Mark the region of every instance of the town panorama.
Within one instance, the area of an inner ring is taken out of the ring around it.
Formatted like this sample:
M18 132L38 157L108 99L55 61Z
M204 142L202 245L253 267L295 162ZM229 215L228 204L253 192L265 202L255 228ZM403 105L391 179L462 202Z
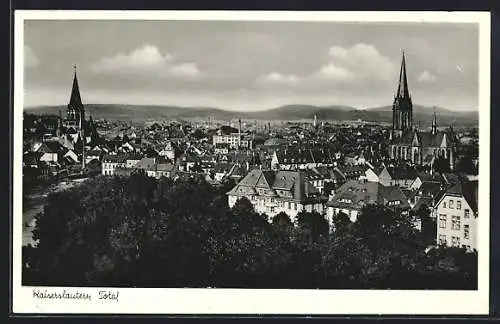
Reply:
M68 85L68 105L56 114L23 113L23 285L154 287L309 288L477 289L478 155L478 125L456 125L444 123L435 109L430 120L418 120L406 69L407 61L403 51L398 75L394 75L394 93L387 93L387 103L392 106L392 119L373 121L360 119L336 120L325 118L321 111L311 111L307 120L250 119L243 114L235 118L193 117L151 119L145 122L98 118L85 105L85 93L80 92L77 67L73 72L73 83Z

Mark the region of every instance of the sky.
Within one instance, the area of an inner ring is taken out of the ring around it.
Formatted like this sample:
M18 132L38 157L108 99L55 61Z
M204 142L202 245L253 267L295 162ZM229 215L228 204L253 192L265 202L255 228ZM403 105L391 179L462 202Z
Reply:
M414 104L436 106L458 111L478 110L479 29L477 24L438 23L383 23L235 21L154 21L58 20L27 20L24 29L24 106L66 105L69 100L73 74L73 65L76 65L83 104L102 103L213 107L230 110L258 111L289 104L338 105L352 106L360 109L391 105L397 86L403 49L405 53L409 86Z

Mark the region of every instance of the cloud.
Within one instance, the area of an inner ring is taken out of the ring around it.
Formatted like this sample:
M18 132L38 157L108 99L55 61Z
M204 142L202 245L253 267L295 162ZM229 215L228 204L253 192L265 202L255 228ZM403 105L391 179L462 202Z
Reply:
M28 46L24 46L24 67L27 68L34 67L38 65L39 64L39 60L32 49Z
M329 70L339 72L344 76L352 74L356 79L387 80L392 80L396 65L388 58L384 56L378 51L376 47L370 44L362 43L358 43L349 48L345 48L337 46L333 46L329 50L330 61L326 67L331 66L337 67L338 68ZM348 71L352 73L345 73Z
M319 76L330 80L334 80L340 82L350 81L354 79L355 73L346 68L339 66L338 66L333 63L329 63L329 64L322 67L320 69L318 72Z
M424 70L419 76L417 80L422 83L433 83L437 81L437 77L433 74L426 70Z
M169 77L192 78L202 76L195 62L179 62L172 54L168 53L162 54L156 46L147 44L128 53L120 53L114 56L102 58L90 66L91 71L100 74L142 74L155 75L163 77Z
M328 51L329 59L325 64L321 66L311 73L299 76L292 74L282 74L278 72L272 72L258 77L258 81L262 84L301 85L321 88L321 86L330 87L333 83L339 85L343 84L356 85L362 85L368 82L393 81L397 73L396 65L388 58L384 56L372 45L362 43L358 43L349 48L337 46L330 47Z
M271 72L271 73L264 75L260 76L257 81L262 84L286 85L295 85L299 83L301 79L297 76L292 74L283 74L276 72Z

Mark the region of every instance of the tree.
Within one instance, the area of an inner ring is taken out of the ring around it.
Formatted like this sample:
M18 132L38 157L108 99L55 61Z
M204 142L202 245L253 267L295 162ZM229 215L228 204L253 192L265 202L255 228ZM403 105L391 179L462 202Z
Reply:
M287 233L293 228L293 224L289 216L284 212L281 212L274 216L272 220L273 227L277 229L279 231Z
M314 211L312 212L300 211L296 218L296 222L299 229L305 233L309 234L312 240L316 240L323 236L328 235L329 231L329 225L327 221L324 216Z
M431 212L427 205L423 204L414 214L415 218L421 222L421 237L423 244L427 245L427 246L436 244L437 230L437 225L435 221L430 216Z
M343 231L347 229L348 229L351 224L351 222L348 215L342 212L337 213L339 214L334 215L333 220L332 229L337 232L339 231Z
M457 248L437 248L426 253L423 236L413 227L412 219L407 213L378 206L367 206L361 210L357 222L351 223L346 215L340 214L334 218L333 233L329 234L328 221L319 213L302 211L297 215L295 228L285 213L276 214L270 225L265 215L257 213L248 199L240 198L232 209L228 208L224 189L212 186L202 179L192 178L174 180L166 178L156 180L141 173L127 177L97 177L86 181L78 187L48 195L43 212L36 216L37 221L33 238L39 242L36 248L29 247L23 248L23 284L65 286L162 287L299 288L395 288L474 289L477 285L477 253L469 253ZM419 211L423 220L429 214Z

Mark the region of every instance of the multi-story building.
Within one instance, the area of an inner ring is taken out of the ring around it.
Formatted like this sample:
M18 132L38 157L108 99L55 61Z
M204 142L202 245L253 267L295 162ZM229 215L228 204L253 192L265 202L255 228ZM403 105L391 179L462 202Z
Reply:
M437 244L441 245L466 248L468 251L477 250L477 237L478 205L478 181L462 181L449 187L438 200L434 207L434 215L436 219L437 227Z
M126 157L122 155L107 155L103 157L102 162L102 175L106 175L111 176L115 174L115 170L118 168L125 168L126 166Z
M247 174L232 190L227 193L228 197L228 205L232 208L241 197L245 197L253 204L255 211L267 214L271 219L280 212L285 212L291 219L293 223L296 217L299 212L304 211L310 212L315 211L322 214L324 211L323 205L327 200L310 182L305 179L305 175L303 171L278 171L254 169Z
M335 216L342 212L347 215L352 222L356 222L362 208L367 205L374 204L384 206L391 208L396 208L402 211L407 211L410 207L407 198L399 186L384 186L379 183L359 180L349 180L338 189L331 200L326 203L327 209L327 217L331 224Z
M213 145L216 146L219 144L227 144L230 149L236 149L241 148L252 149L253 145L252 140L246 133L232 133L226 134L221 133L213 135Z

